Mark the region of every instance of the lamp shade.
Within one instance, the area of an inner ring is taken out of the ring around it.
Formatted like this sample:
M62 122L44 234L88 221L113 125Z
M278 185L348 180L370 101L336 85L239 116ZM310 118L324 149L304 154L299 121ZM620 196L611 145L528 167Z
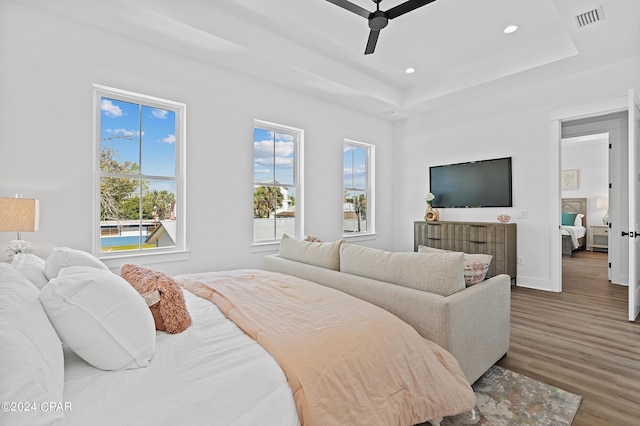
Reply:
M598 198L596 201L596 208L605 210L608 209L608 198Z
M31 232L36 232L39 228L39 204L38 199L0 197L0 231Z

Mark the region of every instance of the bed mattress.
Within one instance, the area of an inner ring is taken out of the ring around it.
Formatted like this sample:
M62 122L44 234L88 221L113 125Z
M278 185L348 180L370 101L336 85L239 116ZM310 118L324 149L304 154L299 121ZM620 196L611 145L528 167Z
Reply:
M562 226L562 234L565 235L570 235L570 232L566 229L564 228L569 228L573 231L576 238L583 238L586 234L586 228L582 226Z
M224 316L214 304L185 291L184 296L194 323L185 331L174 335L158 332L156 350L149 367L115 372L100 370L88 364L70 351L65 352L65 375L64 394L65 402L71 403L71 410L65 414L65 425L159 425L166 424L199 425L298 425L299 421L296 407L290 387L283 372L271 355Z

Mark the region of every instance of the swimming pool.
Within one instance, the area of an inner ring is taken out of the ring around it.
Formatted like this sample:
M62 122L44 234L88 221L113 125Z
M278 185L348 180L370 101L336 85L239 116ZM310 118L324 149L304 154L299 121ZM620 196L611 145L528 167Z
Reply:
M136 245L140 243L140 235L135 235L133 236L119 236L101 237L100 242L101 247L109 247L131 245ZM148 235L142 235L142 241L143 243Z

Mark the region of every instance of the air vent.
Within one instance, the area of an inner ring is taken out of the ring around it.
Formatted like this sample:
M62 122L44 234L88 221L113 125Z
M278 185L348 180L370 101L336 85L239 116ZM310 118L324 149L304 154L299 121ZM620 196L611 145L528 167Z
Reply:
M598 8L583 13L576 16L576 20L579 28L595 23L604 19L603 7L599 6Z

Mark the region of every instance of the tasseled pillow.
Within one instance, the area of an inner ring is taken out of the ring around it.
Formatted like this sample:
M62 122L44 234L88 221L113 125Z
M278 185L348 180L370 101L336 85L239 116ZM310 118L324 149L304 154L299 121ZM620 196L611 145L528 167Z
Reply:
M171 334L177 334L187 329L191 323L191 318L186 306L182 290L172 278L164 273L134 264L124 264L121 269L121 276L133 286L145 299L153 316L157 330L164 331Z

